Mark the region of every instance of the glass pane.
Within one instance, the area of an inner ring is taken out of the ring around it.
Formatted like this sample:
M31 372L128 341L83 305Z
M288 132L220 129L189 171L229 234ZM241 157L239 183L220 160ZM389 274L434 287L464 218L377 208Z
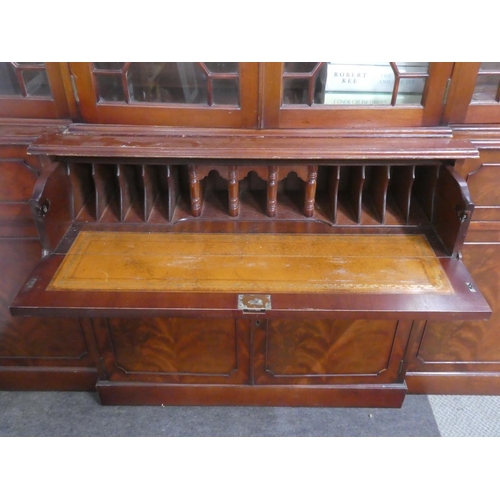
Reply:
M227 79L213 80L213 103L219 105L239 105L239 82L236 78L234 79Z
M19 62L15 64L22 65L36 66L42 68L46 67L45 66L45 63L41 62Z
M212 105L239 105L239 95L238 63L161 62L142 62L138 63L94 63L94 74L96 78L98 95L101 101L120 101L132 103L162 103ZM112 69L119 72L110 75L103 73Z
M286 79L284 80L283 87L283 104L309 104L310 79L294 78ZM314 86L312 90L313 94L313 102L316 104L323 104L325 97L325 81L319 77L312 80Z
M217 73L234 73L234 74L238 73L238 62L205 62L204 64L206 65L210 72Z
M391 105L392 99L392 93L372 93L368 92L344 93L326 93L324 104L346 106L346 105L357 106L375 106L379 105L387 106ZM395 105L416 105L421 104L422 96L417 94L404 94L398 93Z
M51 92L47 76L45 71L33 70L27 70L22 72L28 96L51 96Z
M203 104L207 103L206 81L208 77L197 63L132 63L128 74L131 91L131 100L135 102L157 102L191 104Z
M415 73L427 73L429 64L428 62L395 62L398 68L401 73L406 73L410 72Z
M100 101L124 101L125 99L124 92L120 75L115 75L95 74L96 81L99 98Z
M21 96L23 95L15 73L14 67L8 62L2 62L0 65L0 95L14 95Z
M94 62L94 68L96 69L111 70L122 70L123 67L125 63L121 62Z
M496 62L490 62L486 63L482 63L479 70L473 95L472 102L482 101L493 102L499 101L498 90L500 83L500 63Z
M284 65L284 71L291 73L310 73L315 68L318 63L314 62L285 62Z
M0 65L0 95L5 95L31 97L51 97L51 91L44 63L18 63L2 62Z
M394 69L390 62L382 63L340 63L330 62L318 67L318 63L285 63L283 78L283 105L302 104L314 105L319 104L345 106L361 106L392 105L392 96L396 82L399 82L394 105L420 105L428 73L429 62L405 62L393 63ZM298 78L300 72L305 73L304 78Z
M284 63L283 98L283 104L324 104L325 88L328 67L326 63L305 63L302 62L298 63ZM302 78L301 73L304 75Z

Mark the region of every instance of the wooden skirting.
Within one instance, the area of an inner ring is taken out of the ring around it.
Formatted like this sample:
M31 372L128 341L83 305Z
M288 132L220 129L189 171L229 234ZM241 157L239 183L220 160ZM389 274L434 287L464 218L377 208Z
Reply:
M94 391L98 377L97 370L93 368L53 367L0 367L0 390L31 391Z
M249 406L327 407L386 407L401 408L407 389L405 384L340 386L321 387L317 386L211 386L191 386L156 384L140 383L110 383L102 381L97 383L97 391L102 405L207 405L226 406L230 405Z
M456 395L500 395L500 373L458 373L438 373L434 372L426 373L421 373L413 372L407 374L405 379L408 386L408 392L412 394Z

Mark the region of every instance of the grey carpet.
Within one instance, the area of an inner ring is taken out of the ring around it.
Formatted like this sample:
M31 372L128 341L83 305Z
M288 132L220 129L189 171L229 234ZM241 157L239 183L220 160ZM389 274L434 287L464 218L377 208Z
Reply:
M319 436L323 437L360 436L408 437L419 436L440 436L427 396L408 395L401 409L339 408L215 407L102 407L94 393L66 392L0 392L0 436L211 436Z
M440 396L429 396L430 403L437 422L440 433L443 437L500 437L500 396Z

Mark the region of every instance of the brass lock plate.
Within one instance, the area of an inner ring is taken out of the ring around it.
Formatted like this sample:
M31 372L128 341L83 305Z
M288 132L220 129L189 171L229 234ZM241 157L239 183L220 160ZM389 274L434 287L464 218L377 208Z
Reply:
M238 294L238 310L242 310L244 312L264 312L271 309L271 295L259 294Z

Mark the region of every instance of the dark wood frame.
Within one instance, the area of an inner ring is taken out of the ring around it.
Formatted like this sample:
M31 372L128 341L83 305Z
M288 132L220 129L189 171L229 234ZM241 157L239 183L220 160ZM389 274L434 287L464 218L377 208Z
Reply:
M500 122L500 103L471 102L477 78L481 63L477 62L456 62L454 68L445 109L443 115L443 123L447 124L451 123L460 124L494 124Z
M306 105L298 106L281 106L282 98L282 83L283 63L262 63L261 78L261 87L263 94L261 105L261 128L309 128L386 126L402 127L439 125L441 118L447 82L451 75L453 63L429 63L429 77L424 91L423 106L380 106L372 107L316 105L312 107Z
M255 128L257 123L258 97L258 81L259 67L258 63L239 63L240 99L240 106L221 106L141 103L137 104L115 103L96 103L97 94L92 73L92 63L70 63L71 72L75 78L75 85L78 95L83 121L93 123L137 124L199 127L220 127Z
M47 75L52 92L52 98L48 97L30 97L0 96L0 118L30 118L53 119L70 118L75 117L76 109L73 94L68 85L69 72L66 63L55 63L45 62Z

